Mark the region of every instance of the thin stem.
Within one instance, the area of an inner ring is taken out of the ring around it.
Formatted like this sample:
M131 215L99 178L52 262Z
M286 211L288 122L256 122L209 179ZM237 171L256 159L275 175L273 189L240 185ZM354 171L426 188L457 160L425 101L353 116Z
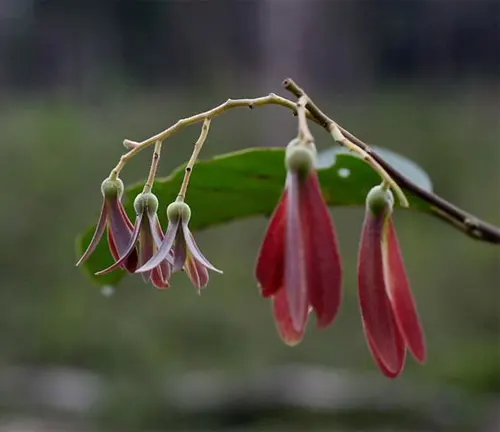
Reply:
M345 137L349 139L352 143L363 150L369 155L403 188L415 196L429 204L430 209L434 214L463 232L475 239L484 241L496 244L500 244L500 229L460 209L439 196L420 187L390 165L384 159L371 149L369 145L365 143L335 122L319 109L320 108L309 99L306 106L310 114L318 124L331 133L331 123L335 124ZM306 94L290 77L283 81L283 87L299 99Z
M186 166L183 181L179 192L178 199L183 201L185 198L190 179L191 174L200 152L206 140L208 135L211 122L211 118L208 117L204 119L202 127L201 133L194 146L193 152Z
M155 144L149 174L146 182L143 189L143 193L150 193L154 182L160 158L161 149L162 141L158 140Z
M267 105L281 105L297 113L296 103L272 93L263 97L239 99L229 99L225 102L207 111L185 118L179 120L173 125L159 133L141 142L132 141L127 139L124 142L125 147L130 149L126 154L122 155L118 163L111 173L110 178L117 178L126 163L140 152L157 141L163 141L171 135L190 125L204 121L206 118L211 119L233 108L246 107L252 109L256 107ZM313 121L318 122L308 111L307 116Z
M339 144L359 155L379 174L384 184L388 184L394 191L398 197L399 200L402 207L409 207L409 203L405 195L399 186L383 168L364 150L360 148L347 139L344 136L336 124L333 121L327 126L334 140ZM300 96L297 104L297 108L299 125L299 136L307 142L313 142L314 140L312 135L308 127L305 113L308 102L312 103L307 95L303 92L302 96Z
M336 142L361 156L379 175L384 183L389 184L390 186L395 192L400 202L401 206L405 207L409 207L409 203L405 195L401 189L385 170L365 151L346 139L336 124L333 121L328 124L328 130ZM299 136L305 140L312 142L313 138L308 128L305 113L306 107L308 103L312 103L307 95L302 90L302 94L299 98L297 105L297 110L299 118Z
M381 184L382 189L386 191L392 188L391 187L391 186L387 181L383 180Z
M402 207L409 207L409 203L404 193L400 187L381 165L368 153L363 149L353 143L345 137L336 124L333 121L329 126L330 132L335 141L339 144L359 155L378 173L384 183L390 186L397 196Z
M139 145L137 142L131 140L125 139L123 142L124 147L128 150L129 150L133 149Z
M307 145L314 143L314 139L312 135L308 126L307 119L307 111L306 106L309 99L305 96L300 97L297 103L298 128L298 134L300 139Z

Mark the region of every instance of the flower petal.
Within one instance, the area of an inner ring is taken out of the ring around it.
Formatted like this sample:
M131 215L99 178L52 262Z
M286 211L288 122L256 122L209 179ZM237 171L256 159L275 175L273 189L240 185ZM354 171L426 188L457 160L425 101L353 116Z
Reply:
M292 346L297 345L303 338L305 331L306 325L302 326L301 331L297 331L292 323L292 321L289 310L288 302L285 290L281 287L273 297L273 312L278 332L281 338L287 345ZM305 313L307 318L307 310L308 306L306 307Z
M307 280L309 301L318 316L318 327L325 327L331 324L338 313L342 298L341 285L342 272L341 261L334 226L327 206L323 198L316 173L312 172L301 186L301 213L305 244L305 257L307 265Z
M189 255L188 254L184 267L184 271L185 269L186 273L193 284L198 290L199 293L200 285L200 280L199 275L195 266L195 261L193 257Z
M164 238L164 236L162 228L157 215L156 213L152 214L148 213L148 217L149 223L152 228L152 234L155 246L159 249Z
M125 223L127 226L130 232L133 230L134 226L127 214L123 205L121 201L117 197L117 200L119 204L119 210L123 219L124 219Z
M150 224L150 217L143 217L140 230L139 241L139 261L140 265L142 265L149 261L155 252L155 243L153 235L154 230ZM145 282L149 281L151 277L151 272L143 272L142 276Z
M177 233L174 245L173 251L174 259L172 271L175 272L179 271L183 268L186 261L187 255L187 247L185 237L182 228L180 228Z
M130 273L134 273L137 268L139 260L137 249L134 249L127 259L124 265L125 269ZM134 226L130 220L120 200L120 204L119 208L123 218L131 233L133 230Z
M96 227L95 231L91 240L86 250L76 264L77 267L82 263L86 261L93 252L99 243L101 239L106 227L107 215L107 210L104 200L103 202L99 218Z
M384 231L383 252L385 277L388 296L392 305L396 321L409 349L417 360L423 364L426 360L426 346L425 339L413 296L411 290L399 244L392 220L389 218L385 225Z
M207 285L209 280L209 276L208 269L202 264L195 259L192 255L188 253L184 268L188 276L193 284L198 290L198 292Z
M164 237L160 247L157 253L145 264L135 271L139 273L151 270L156 267L164 260L171 255L171 251L180 223L178 219L176 221L169 223Z
M169 280L171 275L172 270L172 266L167 260L163 260L160 264L159 266L161 271L162 277L165 281Z
M307 308L309 304L307 289L307 280L305 260L305 254L303 234L300 217L300 185L299 175L294 172L289 172L287 177L288 187L288 201L286 217L285 260L285 290L293 327L299 333L303 331L307 318Z
M202 288L206 287L209 281L209 273L207 268L196 260L194 260L194 263L197 270L200 282L200 288Z
M122 257L130 244L131 233L133 228L129 219L125 212L122 204L117 197L106 201L108 216L109 229L112 233L119 256Z
M287 191L285 190L271 218L258 256L256 268L256 278L261 288L261 292L264 297L268 297L275 294L282 285L284 274L285 226L287 202Z
M106 274L118 268L124 264L131 253L135 250L137 241L141 230L142 222L142 214L139 214L136 219L135 226L130 238L130 242L123 254L112 265L105 269L95 273L98 276Z
M131 273L134 273L137 268L138 264L138 256L137 249L133 249L131 253L127 258L124 266L127 271Z
M190 231L187 223L183 222L182 227L185 241L188 249L195 259L205 267L211 270L222 274L223 272L212 265L201 252L197 245L191 232Z
M156 288L161 289L165 289L169 287L168 277L165 277L162 273L162 267L155 267L151 272L151 281Z
M369 333L367 333L364 325L363 325L367 342L373 357L377 365L384 375L390 378L394 378L398 377L401 373L404 367L406 355L406 350L404 341L401 335L398 336L397 341L398 357L400 360L399 366L396 370L392 370L388 369L379 356L377 351L374 346L372 339Z
M157 228L153 230L153 237L156 249L159 249L164 238L163 230L159 221L157 214L152 215L148 215L150 222L150 226ZM170 276L170 264L173 264L173 253L171 249L166 259L162 262L161 267L165 263L165 267L162 272L166 276L167 280Z
M111 231L109 230L108 229L107 236L109 247L111 254L115 260L118 260L120 256L117 250L116 244Z
M382 254L382 235L383 225L386 218L385 212L376 216L368 209L365 216L358 259L358 290L361 312L366 331L370 336L374 350L378 353L378 357L388 370L393 372L397 371L401 362L397 344L399 331L395 322L391 305L387 295L384 277Z
M138 258L137 249L134 249L130 255L127 258L124 264L120 266L125 269L130 273L134 273L137 267L138 263ZM114 259L117 260L120 258L115 242L112 232L108 229L107 233L107 237L109 249Z

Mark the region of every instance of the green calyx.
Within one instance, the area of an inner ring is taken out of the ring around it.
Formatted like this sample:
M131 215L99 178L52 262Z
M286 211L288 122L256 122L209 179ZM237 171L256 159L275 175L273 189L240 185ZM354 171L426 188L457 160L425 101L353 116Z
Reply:
M153 214L157 212L159 204L157 197L153 193L147 192L149 193L142 193L137 196L134 201L134 207L136 214L141 214L147 212L150 214Z
M371 211L375 216L379 216L380 214L384 213L388 215L392 213L393 206L394 202L394 198L392 192L388 189L380 185L379 185L372 188L367 195L366 200L366 206L367 210Z
M101 189L102 195L106 198L113 198L118 197L119 200L122 196L124 191L124 185L121 179L117 178L116 179L106 178L101 185Z
M173 222L179 219L186 223L189 222L191 215L191 210L189 206L185 202L181 201L176 201L172 203L167 207L167 215L169 222Z
M307 174L314 170L316 162L316 150L314 146L315 145L305 144L297 138L296 138L288 144L286 149L285 162L285 166L288 171L297 172L301 174Z

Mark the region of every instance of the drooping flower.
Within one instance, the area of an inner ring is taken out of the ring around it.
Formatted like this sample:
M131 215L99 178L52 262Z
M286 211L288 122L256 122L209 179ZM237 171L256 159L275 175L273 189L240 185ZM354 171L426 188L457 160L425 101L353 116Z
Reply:
M96 273L96 275L101 275L109 273L122 265L134 251L139 250L139 267L148 262L151 258L159 249L164 237L162 229L157 215L158 203L158 198L153 194L149 192L139 194L134 201L134 207L136 214L135 224L126 249L116 262L107 268ZM172 259L171 255L167 255L166 257L150 270L142 274L144 280L147 282L151 281L156 288L168 288L171 271L171 263Z
M195 287L199 290L207 285L209 280L209 269L219 273L223 273L210 263L200 251L188 226L191 215L190 207L185 203L180 200L170 204L167 209L168 225L164 238L156 254L137 270L136 273L148 272L157 266L173 253L173 262L172 271L176 272L184 269Z
M358 268L358 291L363 325L368 345L377 364L383 373L388 377L395 378L401 373L404 367L407 348L419 362L424 363L426 359L426 346L423 332L406 272L404 263L392 219L393 198L390 191L381 186L376 186L369 193L366 200L366 211L359 251Z
M106 178L101 185L101 190L103 197L103 201L100 216L93 236L87 249L77 263L77 266L86 261L92 254L99 243L107 226L107 233L109 249L114 259L117 260L122 256L127 249L132 235L133 226L125 211L121 201L124 189L123 182L119 179ZM122 260L120 264L121 267L132 273L137 269L138 259L137 251L132 250L128 255L126 260Z
M316 154L314 144L305 144L298 140L293 140L287 147L286 163L287 171L285 189L270 221L258 258L256 269L256 277L260 286L262 295L273 299L274 316L280 336L289 345L297 344L303 337L309 313L314 310L316 314L318 326L324 328L333 322L338 312L341 301L341 279L342 273L340 256L334 226L322 194L317 175L314 167Z

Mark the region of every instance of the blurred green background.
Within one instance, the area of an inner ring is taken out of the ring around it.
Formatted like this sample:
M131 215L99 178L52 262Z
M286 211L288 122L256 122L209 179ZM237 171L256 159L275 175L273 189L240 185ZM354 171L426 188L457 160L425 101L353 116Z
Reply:
M110 292L95 286L75 267L74 237L96 219L101 201L99 185L123 152L122 139L141 140L169 126L178 119L212 107L230 97L253 97L281 91L280 80L291 75L329 115L362 139L412 158L430 174L438 194L489 222L500 224L500 5L498 1L421 0L391 1L264 0L244 1L64 1L0 0L0 106L1 172L4 191L1 216L0 331L0 431L159 431L166 430L303 431L359 430L382 431L494 431L500 429L500 279L498 246L473 241L433 217L398 211L395 222L428 340L429 362L424 368L409 360L403 376L395 382L381 377L369 354L362 334L356 294L356 259L363 209L332 209L340 239L345 271L343 309L334 326L323 332L311 325L303 344L289 349L277 337L268 300L260 298L253 275L255 259L267 221L263 218L234 223L197 234L200 247L224 275L214 275L200 298L184 276L175 274L171 289L163 293L131 277ZM295 120L285 108L265 107L252 111L234 110L215 120L202 158L251 146L284 145L296 134ZM199 130L195 126L168 140L164 147L160 176L188 159ZM150 154L146 151L127 165L122 178L130 183L147 176ZM332 144L324 130L312 128L320 149Z

